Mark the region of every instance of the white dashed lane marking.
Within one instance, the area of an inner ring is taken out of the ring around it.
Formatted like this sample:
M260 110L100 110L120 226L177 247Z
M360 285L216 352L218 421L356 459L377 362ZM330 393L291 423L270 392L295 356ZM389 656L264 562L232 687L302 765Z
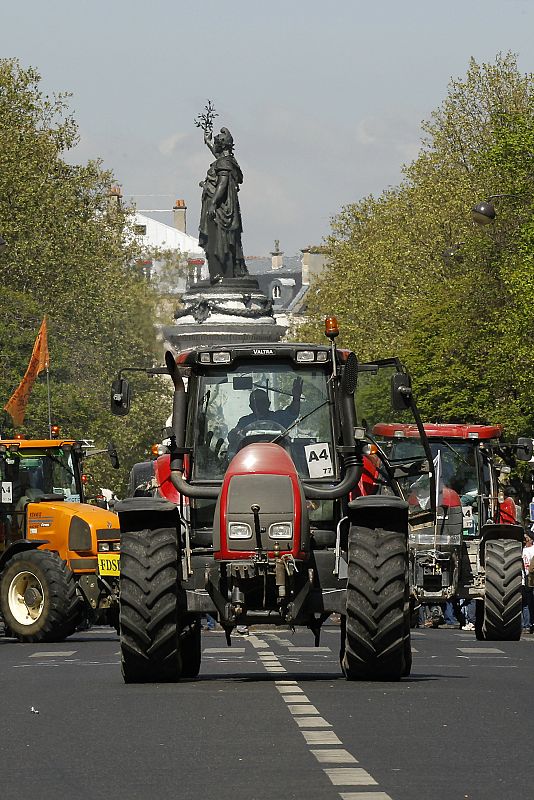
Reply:
M340 795L341 800L391 800L390 796L384 792L341 792Z
M302 717L295 716L295 721L300 728L312 729L317 728L329 728L331 727L330 723L320 716Z
M288 705L288 708L291 714L296 715L309 715L320 714L314 705L303 703L299 705Z
M65 651L43 652L37 652L32 654L27 657L31 658L50 658L69 657L73 655L78 651L75 650L73 651Z
M335 786L341 786L376 786L377 782L367 771L361 768L325 768L325 772Z
M354 756L345 749L330 749L328 750L311 750L312 753L320 763L358 763Z
M501 649L489 647L460 647L456 648L461 652L469 655L474 654L478 655L485 654L505 654Z
M342 745L341 741L333 731L321 731L301 730L307 744L314 745Z

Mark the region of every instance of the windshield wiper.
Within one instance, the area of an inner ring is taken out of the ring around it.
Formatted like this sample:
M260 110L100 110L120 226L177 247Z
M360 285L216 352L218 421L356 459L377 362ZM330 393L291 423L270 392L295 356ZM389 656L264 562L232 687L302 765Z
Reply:
M461 454L461 453L456 450L447 440L443 439L438 439L439 443L445 446L452 451L456 458L471 468L472 466Z
M69 473L71 477L75 478L75 474L66 463L65 463L53 455L49 452L47 452L47 457L51 459L53 461L58 464L65 470Z
M301 422L313 414L318 410L331 402L328 399L316 407L306 414L299 416L289 427L284 430L273 439L272 438L271 443L275 443L282 438L290 431Z

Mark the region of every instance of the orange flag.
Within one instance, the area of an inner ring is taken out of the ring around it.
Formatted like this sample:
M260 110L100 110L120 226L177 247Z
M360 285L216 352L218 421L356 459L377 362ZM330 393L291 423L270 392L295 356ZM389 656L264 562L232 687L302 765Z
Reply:
M28 367L22 380L4 407L4 409L12 417L14 425L19 425L23 423L24 417L30 394L37 376L49 366L49 356L47 336L47 319L45 315L39 330L32 352Z

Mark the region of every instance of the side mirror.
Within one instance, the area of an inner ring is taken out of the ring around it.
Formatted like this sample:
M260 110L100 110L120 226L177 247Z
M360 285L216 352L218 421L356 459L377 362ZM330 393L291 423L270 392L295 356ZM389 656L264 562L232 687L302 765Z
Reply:
M115 415L123 416L129 413L131 401L131 391L129 383L126 379L120 378L112 382L111 391L111 412Z
M107 446L107 450L113 469L119 469L120 463L117 451L115 446L113 442L109 442Z
M534 452L533 440L529 438L525 437L519 437L517 444L516 456L518 460L523 461L529 461L533 458Z
M403 411L410 407L412 402L412 389L410 376L406 373L396 372L398 373L393 374L391 380L391 405L395 411Z

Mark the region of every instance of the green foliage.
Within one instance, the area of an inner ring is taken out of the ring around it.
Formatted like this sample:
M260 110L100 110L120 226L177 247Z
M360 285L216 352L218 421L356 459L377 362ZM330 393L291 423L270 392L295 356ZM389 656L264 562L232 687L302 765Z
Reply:
M0 60L0 150L3 159L0 174L0 230L9 247L0 257L0 391L3 406L24 374L40 323L46 313L49 321L50 386L53 423L59 424L65 437L94 438L98 447L104 447L108 439L115 438L124 467L118 474L96 460L89 462L95 485L123 491L131 463L145 458L153 441L157 441L170 406L167 386L147 380L137 382L138 397L128 420L116 420L109 415L109 383L122 366L152 366L156 354L153 321L158 297L134 265L139 253L128 212L112 202L109 193L114 177L95 160L81 166L67 163L64 156L78 141L77 126L68 111L67 95L45 96L40 89L40 77L34 69L23 69L16 60ZM29 436L46 436L48 423L46 379L43 373L33 389L22 432ZM4 436L12 432L9 418L4 421Z
M327 313L335 313L341 322L342 343L353 348L361 360L398 355L411 370L419 403L426 419L505 423L508 434L534 433L534 416L530 388L534 371L534 345L529 316L534 303L534 226L532 214L534 199L534 76L519 74L513 54L499 55L493 64L478 64L472 60L465 78L451 81L447 97L423 127L424 136L418 158L404 168L404 181L377 198L369 197L343 208L334 220L327 244L330 266L309 290L309 319L297 336L320 339L323 318ZM480 228L471 223L469 211L476 203L493 195L508 195L495 200L498 217L494 225ZM441 255L452 248L446 261Z

